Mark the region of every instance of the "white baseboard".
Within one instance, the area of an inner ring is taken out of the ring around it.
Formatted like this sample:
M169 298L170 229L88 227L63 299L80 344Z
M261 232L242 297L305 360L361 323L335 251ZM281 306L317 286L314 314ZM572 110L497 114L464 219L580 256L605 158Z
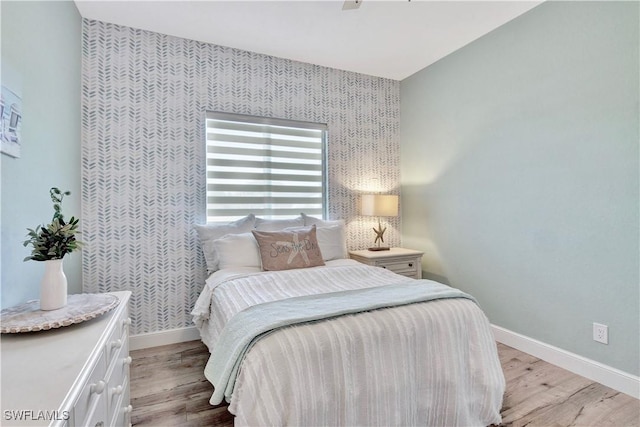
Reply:
M201 339L199 333L196 327L192 326L193 327L188 327L168 330L135 335L130 336L130 350L136 350L153 347Z
M574 373L636 398L640 400L640 377L625 372L556 347L492 324L492 328L496 341L524 352Z

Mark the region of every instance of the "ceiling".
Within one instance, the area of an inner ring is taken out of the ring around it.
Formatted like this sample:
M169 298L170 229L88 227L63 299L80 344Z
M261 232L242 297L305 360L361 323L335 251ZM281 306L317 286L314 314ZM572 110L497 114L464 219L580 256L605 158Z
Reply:
M176 36L339 69L398 80L405 78L538 5L542 1L495 1L363 0L359 8L343 11L343 0L299 1L160 1L156 0L130 1L75 0L77 7L83 17Z

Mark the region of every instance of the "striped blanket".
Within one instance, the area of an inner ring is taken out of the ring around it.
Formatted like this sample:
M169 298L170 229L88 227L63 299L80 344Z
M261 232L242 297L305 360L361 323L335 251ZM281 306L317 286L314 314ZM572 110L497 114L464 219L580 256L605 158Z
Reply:
M236 415L235 425L486 425L499 422L504 380L487 320L476 304L467 299L447 299L341 316L322 321L288 326L265 336L250 348L242 362L230 400L229 410ZM225 339L223 330L230 320L248 307L275 301L310 295L416 282L381 269L344 261L325 267L277 272L238 271L232 273L223 271L212 275L194 310L194 319L206 344L213 349Z

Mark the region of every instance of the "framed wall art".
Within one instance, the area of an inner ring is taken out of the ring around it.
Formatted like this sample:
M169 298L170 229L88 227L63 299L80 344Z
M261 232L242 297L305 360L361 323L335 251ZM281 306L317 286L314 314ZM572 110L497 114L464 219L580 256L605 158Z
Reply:
M21 150L22 99L18 84L12 73L8 72L6 64L3 64L2 82L0 93L0 152L19 159Z

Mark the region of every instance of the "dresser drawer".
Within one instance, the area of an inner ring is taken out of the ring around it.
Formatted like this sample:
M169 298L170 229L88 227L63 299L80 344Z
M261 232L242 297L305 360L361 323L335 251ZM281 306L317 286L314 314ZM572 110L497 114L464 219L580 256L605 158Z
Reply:
M107 341L105 348L107 366L110 367L121 350L125 346L128 341L128 330L126 313L125 311L125 316L118 320L117 325Z
M106 427L108 426L107 422L108 414L106 407L106 405L102 404L96 406L89 414L86 420L81 424L76 424L76 426L95 427ZM104 403L105 400L106 402L105 393L102 393L101 399Z
M127 379L123 389L124 391L111 411L113 417L111 421L110 425L116 427L127 427L131 425L131 420L132 406L129 404L130 400L129 393L130 387Z
M123 407L129 406L129 365L131 361L129 354L129 338L128 327L130 323L126 309L117 320L115 329L105 344L105 354L107 354L107 388L106 395L108 419L109 423L104 426L115 426L119 427L123 425L121 421L122 417Z
M106 372L105 353L101 352L98 361L94 367L74 406L73 413L74 424L79 426L90 425L96 424L89 424L89 419L93 419L95 415L106 414L107 408L107 400L105 397L107 393L107 384L105 376Z
M131 362L131 358L128 354L128 350L126 346L118 356L115 362L114 368L109 379L108 402L108 410L111 414L116 410L123 395L127 394L128 390L129 366Z

